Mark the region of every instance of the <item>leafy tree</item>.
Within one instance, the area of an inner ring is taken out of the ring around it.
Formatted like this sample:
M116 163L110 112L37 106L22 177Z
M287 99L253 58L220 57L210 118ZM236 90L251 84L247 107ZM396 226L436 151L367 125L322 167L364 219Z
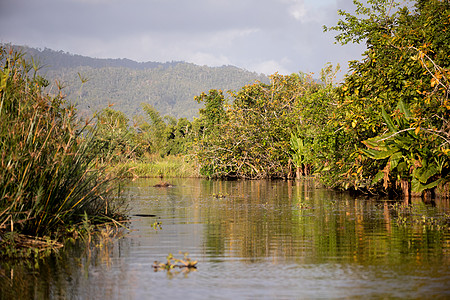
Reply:
M407 196L413 182L413 192L422 192L429 188L433 188L437 179L441 178L440 183L448 182L449 153L448 122L449 112L448 97L449 93L450 41L449 21L450 13L450 5L449 1L430 0L414 2L413 9L402 7L394 1L382 0L368 0L368 8L358 1L354 1L356 7L356 17L344 11L338 11L345 19L339 21L337 26L329 28L342 32L335 39L341 43L366 41L367 47L363 60L350 62L350 71L338 91L340 95L338 113L333 120L342 130L340 137L340 144L344 145L342 158L337 162L340 168L334 174L340 184L345 187L372 189L381 178L379 171L384 170L384 187L389 191L400 185ZM428 177L418 175L425 165L430 167L431 162L439 162L439 171ZM392 150L400 146L402 157L382 156L372 151L385 151L387 147ZM409 139L402 144L398 144L401 138ZM407 166L397 165L398 160L404 162ZM373 150L361 151L366 148L363 142Z
M102 153L103 159L110 158L116 161L122 158L128 158L141 155L142 150L137 140L135 131L128 126L129 121L125 114L121 112L108 107L96 114L97 124L90 130L95 132L96 142Z
M169 116L162 117L158 111L152 106L148 104L141 104L148 117L148 121L142 119L139 123L140 138L146 146L147 152L152 154L157 153L162 156L170 155L187 154L191 146L192 132L192 124L185 118L180 118L178 121L176 118Z
M336 160L336 155L338 154L336 140L336 126L329 120L336 112L336 103L337 99L336 90L333 85L337 73L340 69L339 65L335 68L329 63L321 72L321 84L314 82L309 76L303 75L302 80L305 87L307 81L309 86L306 91L297 101L298 113L296 130L293 130L290 141L293 161L297 168L297 177L301 175L322 174L322 179L326 181L326 176Z
M205 107L199 110L200 117L202 125L202 133L209 134L217 130L218 126L224 121L225 117L225 107L224 109L225 102L225 98L222 91L213 89L207 94L203 92L200 96L195 96L194 99L199 103L205 103Z
M186 154L190 151L192 143L192 124L185 118L181 118L178 120L175 119L173 123L167 126L165 134L166 139L165 154L168 155L173 155Z
M290 177L292 172L291 134L300 120L301 115L301 102L307 94L317 90L318 85L302 74L293 74L289 76L274 74L271 78L271 84L266 84L259 82L246 86L235 92L230 93L233 99L233 104L223 106L223 96L214 90L208 95L203 94L200 98L210 102L201 113L205 121L209 126L197 152L203 174L212 177L271 178Z

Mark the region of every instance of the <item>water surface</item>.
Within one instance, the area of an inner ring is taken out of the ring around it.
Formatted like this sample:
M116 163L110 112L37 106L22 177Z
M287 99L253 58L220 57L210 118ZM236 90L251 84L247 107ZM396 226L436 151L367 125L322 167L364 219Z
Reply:
M406 206L390 201L365 198L356 198L345 193L338 193L317 187L313 182L255 181L212 181L192 179L174 179L169 181L176 186L168 188L155 188L156 179L138 179L128 184L125 189L131 221L123 238L88 251L82 247L68 249L33 271L27 268L3 266L1 270L2 294L1 299L15 298L20 299L160 299L290 299L345 298L356 299L403 298L414 299L450 297L450 256L449 203L441 200L428 205L418 201ZM152 267L155 261L165 261L170 252L177 258L182 258L186 251L191 259L198 260L198 269L189 272L176 269L169 271L157 271ZM153 214L157 217L139 217L135 214Z

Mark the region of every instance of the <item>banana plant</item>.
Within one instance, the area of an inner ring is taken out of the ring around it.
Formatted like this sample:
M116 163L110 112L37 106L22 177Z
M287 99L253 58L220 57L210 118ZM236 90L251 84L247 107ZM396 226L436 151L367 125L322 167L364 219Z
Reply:
M307 149L305 146L303 139L296 134L292 133L291 132L290 144L292 160L297 169L297 177L301 176L301 171L306 160Z
M384 187L388 188L389 175L396 174L398 180L407 180L411 185L411 191L415 193L420 193L434 188L444 181L449 181L448 175L443 174L443 170L448 166L448 161L436 155L432 143L427 142L425 135L419 135L420 127L412 127L411 124L414 121L410 110L406 104L400 101L397 107L401 114L399 118L394 121L384 108L382 110L382 116L389 130L385 134L363 141L367 148L361 150L367 157L378 160L387 160L385 167L375 175L372 181L373 184L378 182L384 178Z

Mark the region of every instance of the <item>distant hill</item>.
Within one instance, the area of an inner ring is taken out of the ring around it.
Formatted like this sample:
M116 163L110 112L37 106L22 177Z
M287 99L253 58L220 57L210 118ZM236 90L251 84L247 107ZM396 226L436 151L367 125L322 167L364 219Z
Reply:
M102 59L87 57L49 49L39 49L20 46L26 54L30 56L43 67L40 71L41 75L50 81L52 90L55 90L55 79L65 86L64 91L71 102L76 103L80 113L85 114L94 112L112 104L114 109L122 111L129 117L142 114L141 103L148 103L152 105L163 115L170 115L177 118L184 117L192 120L202 106L192 99L193 97L211 89L236 90L247 84L257 81L269 82L269 77L232 66L213 67L201 66L180 61L163 63L155 62L137 62L127 59ZM82 84L82 79L87 81Z

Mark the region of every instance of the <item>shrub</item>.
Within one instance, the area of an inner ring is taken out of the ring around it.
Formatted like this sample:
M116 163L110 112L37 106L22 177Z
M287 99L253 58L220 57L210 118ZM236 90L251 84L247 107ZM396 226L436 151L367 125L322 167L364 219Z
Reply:
M96 159L98 150L92 142L95 134L86 135L87 122L83 123L77 119L75 107L65 102L60 88L56 96L44 93L44 88L50 83L37 74L38 68L24 59L24 55L6 46L0 46L0 154L0 232L12 231L39 236L51 235L63 226L80 222L85 214L92 220L113 216L118 211L111 206L115 183Z

